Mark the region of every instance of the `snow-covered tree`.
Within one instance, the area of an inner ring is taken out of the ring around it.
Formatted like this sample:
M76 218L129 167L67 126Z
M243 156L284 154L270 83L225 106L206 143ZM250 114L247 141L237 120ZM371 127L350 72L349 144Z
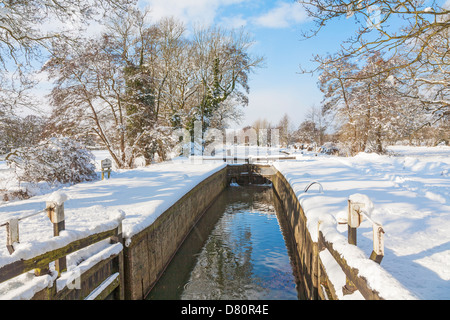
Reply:
M28 147L34 145L40 141L43 135L43 131L45 123L43 118L33 115L29 115L23 118L11 115L7 117L4 117L0 123L0 154L9 152L12 149L16 149L22 147Z
M253 42L245 31L226 30L216 27L198 29L194 31L192 46L194 54L191 67L195 70L195 88L194 103L190 110L188 129L192 130L195 121L200 121L204 132L211 126L211 120L214 116L216 122L219 118L225 118L225 113L220 117L215 117L220 112L225 112L230 115L237 114L229 111L231 107L246 106L248 102L249 85L248 80L250 73L262 65L263 58L250 55L249 50ZM227 101L227 108L220 107Z
M18 149L7 155L6 160L9 166L14 170L20 182L37 183L44 181L51 184L60 183L76 183L94 180L96 176L93 154L77 141L64 137L55 137L40 142L35 146L31 146Z
M305 37L311 37L316 35L329 23L341 18L355 19L355 34L342 44L343 50L332 58L337 65L341 60L354 59L353 62L371 53L383 53L383 59L387 61L392 59L394 63L385 63L384 69L378 68L375 73L364 75L368 77L377 77L381 74L400 73L396 79L403 84L404 94L415 99L423 105L423 113L427 113L430 117L426 121L436 121L450 113L449 92L449 55L450 9L447 1L412 1L390 0L365 1L357 0L343 1L325 0L297 0L305 9L316 25L310 32L305 32Z
M324 112L336 120L341 144L341 150L347 150L347 153L353 155L359 152L368 150L382 153L387 142L392 142L419 128L423 120L416 101L403 93L403 85L396 80L402 75L391 66L400 63L395 59L385 60L379 52L367 56L360 66L355 64L347 63L343 60L335 61L330 60L329 64L323 64L321 76L320 88L325 95L324 102Z
M52 58L45 64L45 70L56 80L52 95L52 102L55 107L52 117L53 126L64 134L81 135L91 132L96 134L119 168L131 167L136 157L143 156L148 164L156 157L163 160L168 152L178 141L172 137L173 130L180 129L192 130L194 121L200 120L204 131L213 124L223 127L225 123L238 114L235 110L240 105L245 104L248 87L248 74L261 63L261 58L251 58L247 51L251 42L242 33L226 32L218 30L197 31L191 39L185 35L185 27L174 19L164 19L153 25L146 22L146 14L136 9L109 21L107 31L99 38L79 39L72 42L54 41Z
M448 53L450 45L450 11L447 14L440 17L441 24L427 30L427 32L417 34L413 47L403 51L410 61L414 61L408 67L403 70L403 75L399 80L403 82L407 87L417 89L412 91L406 91L408 95L415 99L422 105L424 113L429 115L427 124L432 124L437 121L450 117L450 58Z
M320 72L318 85L324 96L322 110L323 113L330 118L329 122L334 122L340 130L342 137L341 141L345 141L345 148L349 154L355 154L361 150L360 137L362 133L361 127L356 118L355 109L354 111L356 95L355 91L356 83L355 79L358 68L356 64L351 62L349 58L337 60L330 56L323 58L318 56L314 59L320 63L319 73Z
M148 149L150 132L155 129L158 118L158 112L154 99L153 85L155 80L148 65L152 58L153 39L150 33L154 32L144 24L145 16L138 11L129 11L127 15L118 17L110 24L110 28L99 38L79 39L71 43L64 41L55 41L53 47L53 56L46 64L44 69L49 72L50 76L56 78L56 84L52 92L52 102L55 107L51 119L58 132L77 136L91 132L96 134L119 168L132 167L135 157L143 155L146 159L150 158Z
M132 2L127 0L80 0L76 1L62 0L54 0L50 1L44 0L18 0L16 1L0 1L0 96L2 101L0 105L0 120L15 114L17 109L24 107L28 108L37 107L31 95L26 92L35 85L37 79L33 79L33 74L42 62L42 58L48 54L47 50L52 40L58 38L67 40L70 35L77 34L91 22L102 19L104 14L110 10L123 10Z

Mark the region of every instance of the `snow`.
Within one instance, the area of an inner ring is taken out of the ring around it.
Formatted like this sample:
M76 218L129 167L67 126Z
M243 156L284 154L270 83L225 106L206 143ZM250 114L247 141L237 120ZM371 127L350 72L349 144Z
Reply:
M361 275L367 278L371 286L390 299L450 299L450 266L450 182L448 173L450 168L450 147L429 148L396 146L389 149L395 156L380 155L363 153L351 158L326 156L304 155L296 161L284 161L273 164L287 179L296 193L308 219L308 227L314 241L318 238L318 224L321 220L321 230L327 240L333 243L350 265L359 270ZM372 234L372 225L370 221L364 221L358 229L358 248L347 244L347 226L337 224L346 220L348 197L364 202L367 209L371 206L371 220L382 224L385 233L385 255L380 266L367 259L373 249ZM319 181L323 187L323 194L310 189L306 194L303 188L312 181Z
M85 237L91 234L108 230L116 227L122 221L122 230L126 245L130 245L133 236L146 228L154 222L156 218L199 183L208 177L226 166L223 162L211 162L199 165L186 161L179 160L171 162L156 164L146 168L140 168L132 170L117 170L113 172L110 179L81 183L71 186L66 186L50 194L46 194L33 197L27 200L6 202L0 206L0 224L13 217L19 218L44 209L46 201L53 200L60 203L64 199L65 224L66 230L62 231L58 237L53 237L53 231L52 226L45 212L20 221L19 231L20 235L20 243L14 243L15 252L10 256L6 248L6 227L0 228L0 267L20 259L28 259L32 257L64 246L71 242ZM14 282L16 288L21 281L16 278L0 284L0 299L26 299L31 297L33 291L23 289L12 293L10 282ZM83 263L99 251L109 249L103 247L95 250L86 250L81 257L75 258L68 256L68 270L79 270L71 272L79 273ZM49 284L54 278L50 277L47 281L36 285L41 288ZM23 281L29 281L32 276L22 276ZM65 285L58 283L58 287Z
M355 194L350 195L348 199L353 202L362 204L361 206L361 210L370 218L372 214L374 207L373 203L367 195L357 193ZM364 219L364 214L363 217Z
M37 196L27 200L8 202L0 207L0 222L6 221L10 218L24 216L34 211L39 211L45 208L45 201L52 200L60 202L65 199L66 233L72 233L66 238L74 238L75 233L100 232L104 230L107 223L123 220L123 234L127 245L131 242L131 237L148 227L155 219L200 182L212 174L225 167L223 162L219 163L211 162L199 165L193 164L187 160L157 164L144 168L140 168L132 170L121 170L113 172L110 179L86 183L81 183L63 188L49 195ZM27 231L27 225L31 225L48 230L51 227L46 216L42 215L22 221L20 231L20 242L17 246L16 251L11 257L17 255L27 246L31 246L36 236L32 229ZM46 237L38 236L41 241L44 237L46 242L53 239L50 235ZM0 266L4 265L4 260L9 260L0 255ZM0 254L4 253L4 249L0 247ZM76 230L69 229L72 224Z
M317 240L319 221L321 231L352 267L356 268L367 280L370 286L389 299L450 299L450 147L417 147L395 146L389 148L390 156L362 153L352 157L341 157L289 150L297 159L274 161L273 152L232 147L233 155L271 155L263 163L270 162L284 175L296 194L308 219L308 227L313 240ZM71 186L62 186L57 190L44 189L28 200L1 202L0 207L0 224L13 217L17 218L45 209L45 201L51 199L59 203L64 200L66 228L59 237L52 237L52 227L45 213L40 214L20 221L20 243L14 244L15 252L10 256L6 248L6 228L0 227L0 266L56 248L92 233L116 226L122 221L125 245L130 245L133 236L153 223L157 217L200 182L227 165L220 161L193 161L178 159L177 160L131 170L118 170L114 168L110 179L81 183ZM102 259L122 249L116 244L113 248L108 242L99 244L68 256L68 273L58 280L58 288L72 282L75 275L81 273L98 259ZM34 277L31 272L0 284L0 299L30 299L34 293L54 282L56 277L54 273L41 277ZM347 225L337 223L346 221L348 198L365 204L364 209L370 218L363 221L358 229L357 246L349 245L347 239ZM332 279L340 299L363 299L359 292L343 297L340 287L345 284L345 276L329 254L324 251L319 254L324 261L327 273ZM380 265L368 259L373 248L371 220L381 224L384 230L385 255ZM101 160L108 156L104 153L96 152L97 170ZM313 181L318 182L322 188L311 186L306 193L304 188ZM3 173L8 173L0 170L0 184Z
M66 201L67 201L68 197L67 195L59 190L58 190L50 194L50 196L45 200L47 201L56 203L58 206L62 204Z

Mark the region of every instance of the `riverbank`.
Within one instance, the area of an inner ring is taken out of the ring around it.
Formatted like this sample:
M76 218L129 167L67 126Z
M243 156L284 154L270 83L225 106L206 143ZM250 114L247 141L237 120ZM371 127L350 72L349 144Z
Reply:
M385 232L385 255L380 266L401 285L401 291L408 295L397 295L398 291L385 282L376 284L393 299L407 299L411 298L436 300L450 298L450 178L450 147L428 148L394 147L390 150L397 155L385 156L364 153L351 158L336 157L296 151L296 160L277 161L273 165L285 176L294 189L309 219L311 234L317 234L317 223L319 219L335 221L335 234L345 238L346 227L342 228L337 222L346 216L347 199L350 195L358 193L367 195L373 204L372 219L383 224ZM127 245L134 235L153 223L158 216L205 178L224 168L225 163L208 161L200 165L181 161L164 163L144 168L130 170L114 171L110 180L98 181L60 188L68 197L65 207L67 221L64 236L66 241L123 219L123 231ZM45 213L20 222L20 244L15 246L16 251L11 256L6 249L6 228L0 228L0 266L47 249L48 240L52 238L52 227ZM49 194L43 194L27 200L3 203L0 207L0 221L21 216L44 209ZM34 279L25 276L10 283L0 283L0 299L27 299L31 296ZM358 230L358 245L361 255L368 257L372 249L372 227L366 220ZM323 193L314 187L304 194L304 187L312 181L321 182ZM76 264L93 252L85 252L85 256L79 256L67 262ZM345 298L356 299L357 295Z
M193 164L189 161L180 161L157 164L149 167L130 170L122 170L113 172L111 178L94 182L84 183L62 188L55 192L64 194L68 197L65 203L66 229L59 238L57 243L54 243L52 225L45 213L20 221L20 243L14 246L15 252L10 256L6 248L6 228L0 228L0 267L21 259L26 259L50 250L48 243L53 241L53 245L58 247L77 239L84 234L100 231L122 219L123 233L126 247L130 245L132 237L151 225L158 217L202 181L225 167L224 163ZM20 217L45 209L45 202L51 194L34 197L28 200L8 202L0 207L0 213L1 221L16 217ZM43 280L38 278L31 280L25 275L20 279L14 279L14 291L8 281L0 285L0 299L24 299L31 297L34 290L33 281ZM79 255L75 259L68 258L68 270L74 264L84 260L94 252L88 251L85 256ZM97 246L96 250L102 250Z
M338 221L345 222L347 215L348 197L354 194L365 194L374 205L370 215L373 220L382 224L385 232L385 254L380 267L388 273L383 279L371 277L377 270L360 270L361 274L366 274L372 281L372 285L392 299L418 299L433 300L450 299L450 147L429 148L396 147L391 149L397 156L384 156L363 153L351 158L331 157L317 157L313 155L303 155L295 161L278 162L273 165L286 177L296 193L308 219L308 227L314 240L317 239L318 220L334 222L335 228L333 236L339 237L340 241L347 238L347 225L338 225ZM358 251L345 251L345 240L341 251L348 263L357 266L359 257L369 257L373 248L371 223L365 220L358 229ZM322 193L317 186L312 186L308 192L304 192L305 187L312 181L318 181L323 187ZM345 276L336 272L341 284L345 284ZM350 295L350 300L359 297Z

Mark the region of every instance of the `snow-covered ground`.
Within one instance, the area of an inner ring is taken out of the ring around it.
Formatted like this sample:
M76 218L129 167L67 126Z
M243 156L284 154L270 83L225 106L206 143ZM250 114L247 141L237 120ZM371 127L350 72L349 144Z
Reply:
M346 158L296 151L292 151L296 156L296 160L283 160L273 163L290 181L307 215L309 226L313 237L317 236L318 220L324 221L322 231L342 249L349 264L359 268L362 274L366 273L370 284L388 297L394 299L450 299L450 147L425 148L396 146L390 148L391 156L383 156L363 153L351 158ZM200 165L178 160L138 169L114 171L111 179L69 186L63 186L59 189L68 196L65 206L67 231L63 235L64 241L68 241L85 233L124 218L123 228L126 239L152 223L156 217L198 183L224 166L223 162L206 161ZM358 248L349 250L345 241L347 228L337 224L336 219L345 215L348 197L355 194L365 194L373 204L372 219L382 224L385 231L385 256L380 265L369 264L366 269L364 262L372 250L372 228L369 221L364 221L358 230ZM5 227L0 227L0 266L43 250L52 236L51 225L46 215L42 214L20 222L20 244L15 246L16 251L11 257L5 247L6 242ZM45 189L39 195L27 200L0 203L0 224L11 217L24 215L43 209L52 189ZM0 288L0 298L7 299L28 297L16 289L17 284L1 283ZM336 278L336 283L345 280L330 262L327 271ZM322 194L315 185L305 193L304 187L312 181L319 181L323 188ZM7 172L4 163L0 162L0 185ZM255 154L255 150L237 148L240 154ZM96 152L98 162L108 156L105 152ZM357 293L344 298L356 299L361 298ZM25 275L22 281L31 281ZM267 152L256 151L261 156Z
M156 218L199 183L225 166L223 162L211 162L199 165L188 161L178 160L178 161L158 164L145 168L114 171L109 179L63 187L54 192L36 196L27 200L6 202L0 206L0 224L13 217L19 218L44 209L46 201L58 194L65 194L68 199L64 204L66 223L66 230L62 232L59 237L52 237L53 233L52 225L45 213L34 216L21 221L19 225L20 243L14 246L15 252L10 256L6 248L6 227L0 227L0 267L20 259L27 259L53 249L62 247L73 241L93 233L101 232L117 226L118 220L122 220L123 234L127 246L132 236L152 224ZM0 284L0 299L20 299L29 298L36 292L52 281L51 277L38 277L43 279L35 279L31 276L26 275ZM68 257L68 270L74 267L71 263L76 264L87 259L96 250L89 250L82 256ZM30 288L30 284L23 284L35 280L37 289ZM96 153L98 159L102 160L106 154ZM97 251L104 250L107 246L100 246Z
M450 147L425 148L399 147L389 148L397 156L384 156L363 153L351 158L310 156L305 154L296 161L283 161L275 164L292 185L298 196L308 218L309 228L313 237L317 237L317 225L319 220L330 222L336 226L327 236L335 242L342 241L341 252L347 252L344 256L349 264L358 267L358 255L369 257L373 247L372 236L372 224L365 220L358 229L358 246L362 252L356 250L344 251L349 249L345 244L347 229L346 225L337 225L337 218L346 217L348 197L354 194L365 194L373 204L372 220L382 224L385 232L385 255L381 263L382 270L374 266L366 266L366 270L359 270L362 274L366 273L370 284L384 295L392 298L450 299ZM317 181L323 186L323 193L319 192L317 187L313 187L305 193L304 188L312 181ZM370 274L380 273L376 284Z

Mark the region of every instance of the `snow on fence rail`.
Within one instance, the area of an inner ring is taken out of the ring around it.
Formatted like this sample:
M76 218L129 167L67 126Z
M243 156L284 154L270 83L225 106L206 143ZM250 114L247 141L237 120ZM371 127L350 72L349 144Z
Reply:
M19 221L47 212L47 207L46 209L39 211L33 213L19 218L12 218L7 221L0 224L0 227L6 226L7 237L7 241L6 246L8 250L8 251L11 255L15 250L14 247L14 243L18 243L19 241Z
M123 243L122 230L122 219L119 219L119 224L112 227L111 226L97 233L86 235L80 239L73 239L70 243L61 242L60 246L44 253L38 254L32 257L27 257L24 259L16 260L6 265L0 266L0 283L25 273L34 269L36 276L44 275L49 273L49 264L55 261L55 269L58 273L59 278L62 272L67 271L66 256L100 241L109 238L111 243ZM14 253L14 243L19 243L19 221L41 214L46 212L53 226L54 237L58 237L61 231L65 230L64 203L66 197L58 194L56 198L54 197L47 201L45 209L23 217L11 219L1 224L0 226L6 226L7 230L7 245L10 255Z

